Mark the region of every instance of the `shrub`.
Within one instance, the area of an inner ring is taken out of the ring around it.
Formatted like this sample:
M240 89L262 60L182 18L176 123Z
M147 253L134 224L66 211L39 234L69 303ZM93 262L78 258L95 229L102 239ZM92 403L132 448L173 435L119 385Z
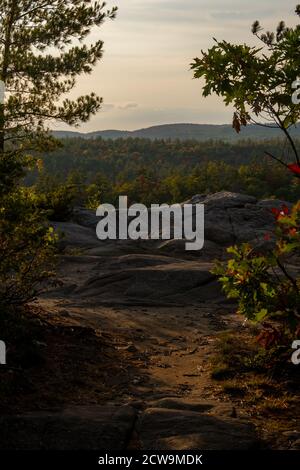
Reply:
M19 188L2 197L0 213L0 305L21 305L34 298L44 280L50 276L52 267L55 257L55 247L56 237L52 228L46 224L44 214L38 209L37 198L33 191L23 188Z
M38 206L47 216L48 220L59 221L66 221L70 219L72 215L77 193L77 189L75 184L64 183L59 181L59 179L53 176L47 175L40 178L35 188Z
M276 322L276 326L267 324L266 330L268 338L261 338L266 346L282 340L285 337L300 331L300 278L290 273L286 263L287 258L299 255L300 249L300 201L289 211L284 205L281 210L272 209L276 221L275 230L275 247L263 253L258 252L249 244L231 247L227 251L234 256L225 263L219 262L213 271L218 277L227 296L238 300L238 311L249 320L256 322L265 322L269 320ZM265 239L270 238L270 234L266 234Z

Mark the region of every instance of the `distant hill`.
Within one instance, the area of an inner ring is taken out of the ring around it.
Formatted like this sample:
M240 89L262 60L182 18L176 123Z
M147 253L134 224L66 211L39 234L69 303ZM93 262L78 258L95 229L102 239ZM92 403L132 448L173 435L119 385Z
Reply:
M257 125L250 125L246 127L238 134L233 130L231 125L226 124L222 125L198 124L168 124L164 125L154 126L133 131L107 130L88 133L84 133L68 131L54 131L53 134L58 138L75 138L94 139L100 137L104 139L133 138L147 138L153 140L157 139L186 140L194 140L203 141L212 139L213 140L237 141L244 139L252 139L257 141L276 138L284 136L281 130L272 128L266 129L265 127ZM292 135L300 139L300 125L292 129Z

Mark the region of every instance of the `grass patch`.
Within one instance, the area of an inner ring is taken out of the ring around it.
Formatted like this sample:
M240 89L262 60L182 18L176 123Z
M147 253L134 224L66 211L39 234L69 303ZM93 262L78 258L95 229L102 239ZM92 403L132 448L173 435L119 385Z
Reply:
M267 445L272 448L284 447L289 445L284 436L284 431L294 431L296 418L299 414L298 409L300 394L300 368L292 364L291 359L292 349L281 347L265 350L257 342L257 330L250 328L243 332L231 331L224 332L219 335L214 356L211 363L211 376L216 385L216 393L232 401L238 410L242 409L255 424L261 437L267 441Z

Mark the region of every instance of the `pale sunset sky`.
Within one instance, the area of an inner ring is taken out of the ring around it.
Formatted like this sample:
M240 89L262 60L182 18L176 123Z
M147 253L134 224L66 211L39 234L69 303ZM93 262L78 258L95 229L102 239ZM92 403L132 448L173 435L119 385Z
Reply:
M230 123L232 113L218 98L214 97L204 99L201 95L201 81L194 80L190 65L194 57L198 56L213 44L213 37L237 43L258 44L251 32L251 25L256 18L268 29L275 30L279 20L284 20L287 24L293 26L298 22L294 12L297 0L202 0L107 0L107 7L119 6L117 18L113 21L108 21L98 29L93 31L89 40L102 39L104 43L104 56L91 75L80 78L72 97L94 91L105 99L102 110L87 123L81 126L78 130L85 132L108 129L131 130L154 125L170 123ZM64 129L58 123L55 128Z

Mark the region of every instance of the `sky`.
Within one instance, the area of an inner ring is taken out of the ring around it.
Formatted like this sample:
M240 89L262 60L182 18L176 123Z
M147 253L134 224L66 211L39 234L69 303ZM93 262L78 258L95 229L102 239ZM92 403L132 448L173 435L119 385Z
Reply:
M274 30L281 19L285 20L288 26L296 25L297 18L294 12L298 0L196 0L107 0L107 7L119 6L117 18L113 21L108 20L101 27L91 33L90 42L101 38L104 42L104 56L91 75L80 77L71 98L94 91L103 98L104 102L101 110L87 123L80 126L79 131L86 132L108 129L132 130L156 125L174 123L199 123L222 124L231 122L232 111L224 106L222 100L216 97L203 98L201 90L202 81L194 80L190 65L193 58L201 55L201 50L205 50L213 45L213 37L236 43L258 44L250 31L254 20L259 19L263 27ZM71 129L60 125L55 126L61 129Z

